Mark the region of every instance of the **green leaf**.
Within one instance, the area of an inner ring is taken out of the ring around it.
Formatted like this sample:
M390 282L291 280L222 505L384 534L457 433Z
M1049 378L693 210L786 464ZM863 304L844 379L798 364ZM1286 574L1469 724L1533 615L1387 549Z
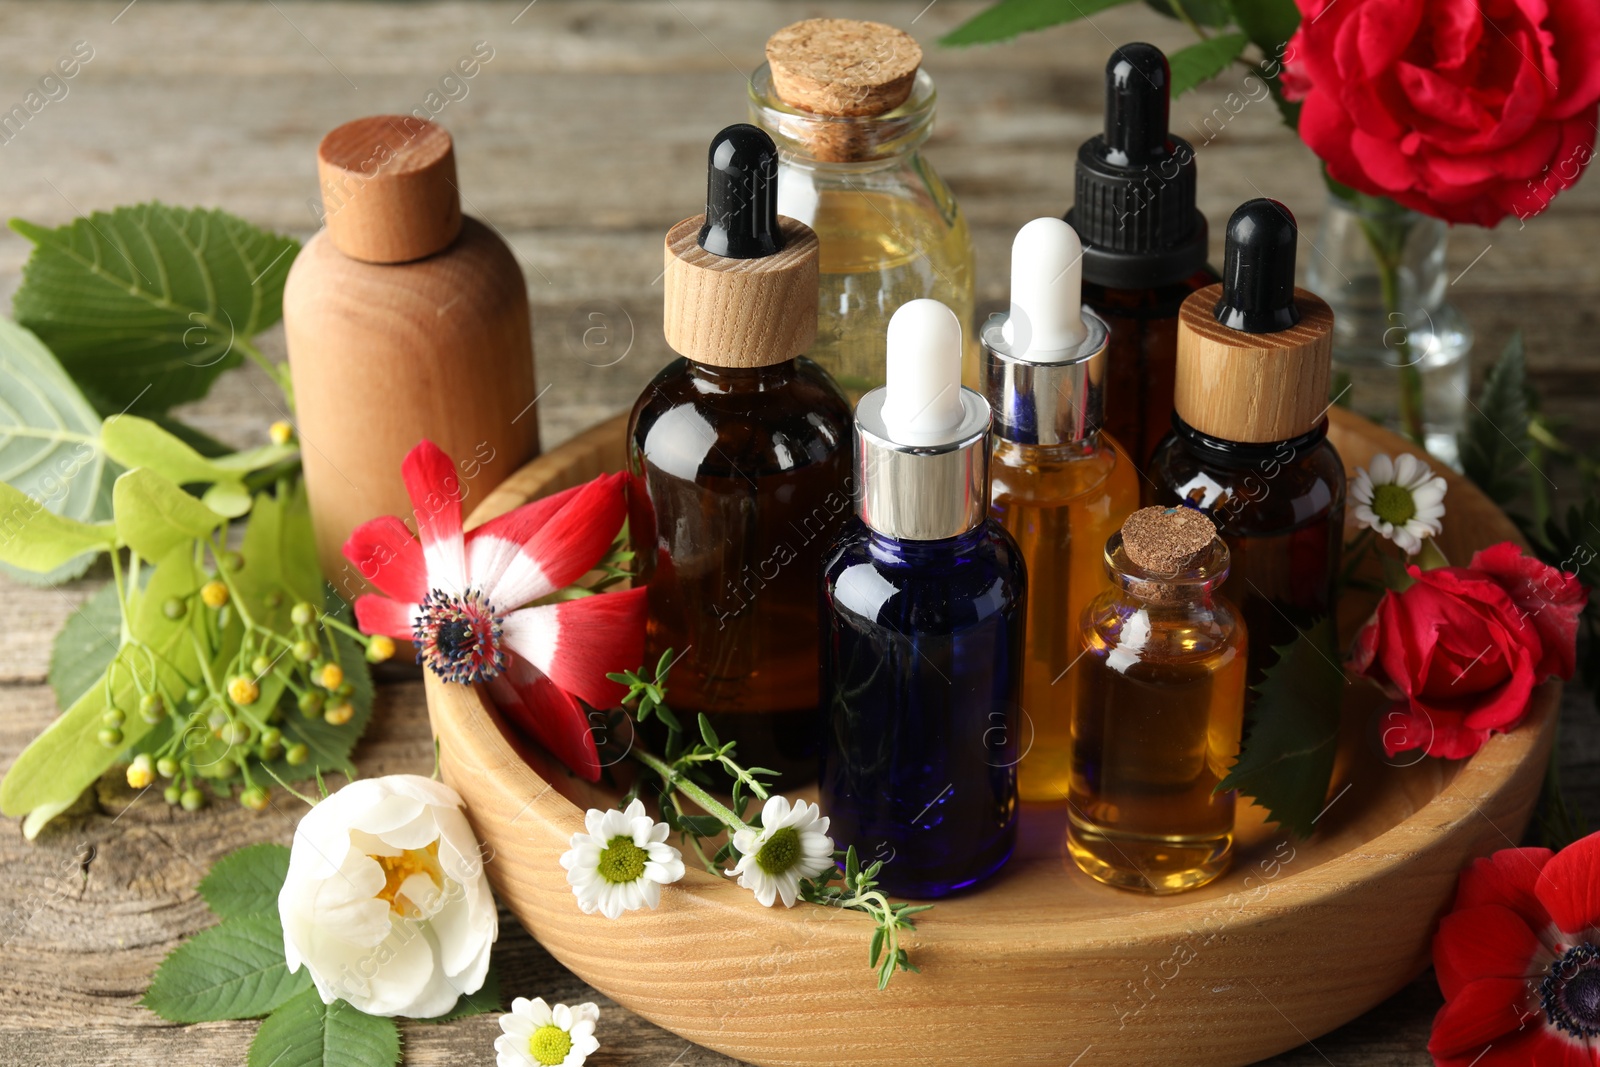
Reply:
M170 1022L186 1023L262 1017L304 991L316 998L308 968L291 975L285 962L283 933L276 909L250 917L232 919L199 933L175 949L160 965L141 1004Z
M168 479L147 468L138 468L126 472L117 479L113 493L116 530L121 540L146 559L160 559L177 546L205 537L225 519Z
M1265 808L1273 820L1302 838L1310 835L1326 801L1336 753L1341 706L1346 680L1337 660L1336 641L1331 620L1321 619L1288 645L1276 648L1277 660L1267 668L1248 712L1246 736L1238 758L1217 790L1237 790Z
M1519 332L1514 334L1487 377L1459 440L1459 447L1463 471L1492 500L1503 507L1520 495L1525 483L1529 420L1526 396L1525 365L1522 337Z
M287 629L289 613L295 600L316 604L322 602L324 585L317 556L313 530L303 485L298 485L283 498L267 492L257 494L239 550L244 566L232 579L257 621L282 632ZM273 591L282 594L283 602L275 610L266 603Z
M477 1015L497 1013L504 1011L498 970L491 964L482 987L474 993L461 996L452 1010L442 1015L419 1021L442 1023Z
M81 557L92 559L94 554L109 549L115 542L115 532L110 523L85 523L56 514L39 501L7 483L0 483L0 561L39 575L50 573Z
M366 1015L340 999L325 1006L315 989L309 989L281 1005L261 1025L250 1046L247 1061L248 1067L390 1067L399 1062L401 1050L399 1029L393 1019Z
M53 642L49 678L59 707L69 707L87 692L92 685L101 678L120 646L122 618L115 585L107 582L70 616Z
M1222 28L1232 25L1235 16L1226 0L1181 0L1182 8L1187 15L1200 25L1216 28ZM1166 17L1176 19L1180 17L1173 5L1173 0L1145 0L1146 4L1153 10Z
M1094 14L1130 1L1126 0L1000 0L942 38L939 43L948 46L956 46L1004 41L1026 32L1089 17Z
M1172 54L1169 58L1171 73L1171 96L1175 98L1220 74L1243 50L1249 42L1243 33L1226 33L1214 36L1186 47Z
M1291 0L1228 0L1235 22L1262 51L1263 56L1280 62L1286 56L1286 44L1294 34L1300 23L1299 10ZM1274 83L1278 72L1274 71Z
M31 332L0 318L0 478L43 509L87 524L111 517L111 482L118 470L105 456L99 441L100 418L51 352ZM4 563L3 571L31 583L64 581L82 574L96 556L92 549L67 561L42 576ZM0 512L0 545L13 536L15 499ZM1 546L0 560L8 559Z
M298 450L292 445L270 445L216 457L207 457L176 434L154 421L131 415L120 415L106 419L101 432L101 438L107 454L126 467L146 467L180 485L238 482L243 474L262 469L294 456Z
M293 768L282 757L266 765L285 782L309 777L314 771L340 771L353 776L355 769L349 758L355 744L363 734L371 718L374 693L370 672L361 646L351 638L339 633L334 642L346 680L354 689L350 700L355 714L343 725L332 725L319 716L309 719L303 717L287 694L281 724L285 748L296 742L304 742L310 750L309 762Z
M218 860L197 888L214 913L224 920L248 917L269 912L276 914L278 896L287 876L290 850L284 846L272 843L261 843L241 848Z
M154 202L91 214L54 230L14 218L10 227L35 244L12 304L16 320L40 336L104 415L128 410L148 416L203 397L218 374L242 361L241 346L280 319L283 284L299 243L266 231L219 210L181 209Z

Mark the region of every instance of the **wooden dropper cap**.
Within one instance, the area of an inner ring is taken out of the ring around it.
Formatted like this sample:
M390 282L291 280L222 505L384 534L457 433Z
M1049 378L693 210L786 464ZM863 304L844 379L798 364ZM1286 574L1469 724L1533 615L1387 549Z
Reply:
M1248 201L1236 210L1228 223L1223 282L1192 293L1180 307L1174 401L1178 418L1206 436L1239 443L1264 443L1294 439L1320 424L1328 408L1333 316L1328 304L1314 294L1293 285L1297 232L1293 215L1279 202L1264 198Z
M709 147L707 213L680 221L665 236L664 331L669 347L697 363L734 368L756 368L784 362L804 352L815 339L818 308L818 239L807 225L776 213L778 152L770 136L750 124L734 124L719 132Z
M411 116L390 115L361 118L338 127L326 135L318 147L318 171L328 236L339 250L351 258L373 263L398 263L421 259L448 247L460 231L462 220L451 136L442 126Z

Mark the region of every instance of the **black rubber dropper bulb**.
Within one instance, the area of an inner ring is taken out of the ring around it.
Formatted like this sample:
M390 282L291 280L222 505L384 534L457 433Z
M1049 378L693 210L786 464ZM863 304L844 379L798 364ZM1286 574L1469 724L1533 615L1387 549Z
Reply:
M1230 217L1226 232L1222 295L1214 310L1215 319L1227 328L1248 333L1268 333L1289 329L1301 320L1294 293L1297 228L1294 216L1284 204L1268 198L1257 198L1240 205Z
M1153 45L1137 42L1119 47L1113 52L1105 68L1106 91L1104 136L1107 162L1123 166L1147 164L1164 160L1170 153L1168 133L1170 89L1169 63L1163 53Z
M724 127L712 140L708 155L708 174L705 222L698 235L698 245L714 255L745 260L766 257L783 250L783 240L777 221L778 151L771 137L758 128L745 122Z

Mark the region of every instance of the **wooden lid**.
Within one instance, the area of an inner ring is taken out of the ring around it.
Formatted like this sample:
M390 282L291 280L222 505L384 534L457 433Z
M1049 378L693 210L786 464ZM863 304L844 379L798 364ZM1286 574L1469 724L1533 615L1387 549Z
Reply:
M765 49L777 95L789 106L816 114L840 117L880 115L901 105L909 97L923 53L910 34L883 23L845 19L819 18L797 22L770 36Z
M334 245L349 257L373 263L397 263L419 259L442 250L454 240L462 224L451 136L442 126L411 116L389 115L361 118L340 126L325 136L318 148L318 168L326 225Z
M723 367L750 368L774 365L803 353L815 339L818 308L818 238L807 225L786 216L777 216L785 247L774 255L749 260L715 256L699 246L697 238L705 217L701 214L677 223L665 236L664 331L670 348L699 363Z
M1294 296L1302 318L1292 329L1254 335L1226 328L1215 320L1214 309L1223 289L1220 282L1191 294L1180 307L1174 404L1178 416L1201 433L1230 442L1261 443L1286 440L1307 433L1319 423L1328 409L1333 313L1324 300L1307 290L1296 287Z

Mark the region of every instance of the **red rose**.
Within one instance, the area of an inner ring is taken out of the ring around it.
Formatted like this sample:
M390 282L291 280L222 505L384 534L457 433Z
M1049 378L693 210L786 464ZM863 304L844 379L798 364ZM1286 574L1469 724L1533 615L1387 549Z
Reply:
M1383 741L1388 754L1422 747L1431 756L1455 759L1474 754L1493 731L1506 732L1523 718L1533 686L1553 674L1570 678L1575 660L1576 619L1588 595L1575 578L1522 555L1515 545L1504 543L1478 553L1469 567L1407 568L1414 583L1403 591L1386 592L1375 614L1358 635L1351 663L1355 671L1380 684L1397 702L1384 718Z
M1507 849L1475 862L1462 873L1452 911L1442 921L1432 947L1435 972L1446 1002L1434 1022L1428 1049L1439 1067L1596 1067L1600 1062L1600 907L1600 835L1590 835L1556 854L1541 848Z
M1525 219L1543 210L1555 193L1573 184L1592 155L1600 87L1600 5L1591 0L1297 0L1303 19L1285 54L1284 92L1303 103L1298 132L1338 182L1449 221L1492 226L1509 213Z

